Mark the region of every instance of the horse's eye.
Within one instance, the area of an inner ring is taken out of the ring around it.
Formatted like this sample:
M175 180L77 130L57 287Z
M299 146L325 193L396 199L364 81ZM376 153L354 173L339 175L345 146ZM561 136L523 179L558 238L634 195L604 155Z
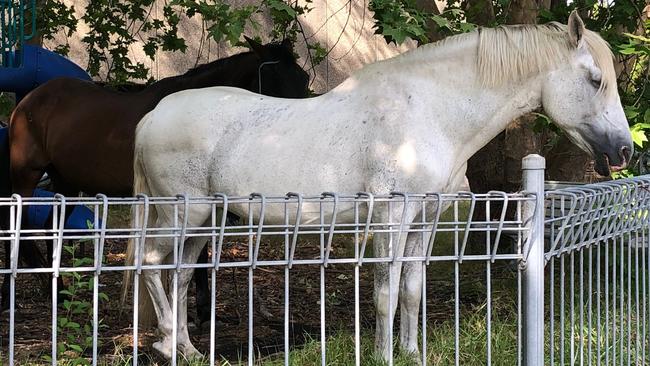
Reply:
M594 88L599 89L601 85L601 79L590 79L591 83L594 87Z

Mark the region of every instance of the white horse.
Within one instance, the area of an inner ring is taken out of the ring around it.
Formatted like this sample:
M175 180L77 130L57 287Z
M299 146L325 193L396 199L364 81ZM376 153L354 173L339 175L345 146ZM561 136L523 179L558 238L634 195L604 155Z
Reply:
M600 36L588 30L575 12L571 14L568 26L560 24L507 26L459 35L363 68L330 92L313 99L299 100L279 99L223 87L183 91L164 98L140 123L136 134L134 191L154 196L173 196L180 192L193 196L208 196L218 191L230 195L246 195L252 192L275 194L291 191L314 195L324 191L350 192L365 191L384 195L392 191L413 192L455 192L464 180L467 159L499 133L512 120L541 106L576 144L597 158L596 170L603 175L625 166L632 152L632 141L617 91L611 50ZM401 262L391 267L400 293L389 291L387 265L376 265L374 295L377 314L376 351L388 358L389 315L395 312L399 299L401 314L400 341L403 349L418 355L418 314L421 300L422 266L418 263L404 263L403 278ZM158 271L144 271L143 275L163 338L153 346L169 358L172 350L172 311ZM179 275L178 346L187 357L199 354L188 337L186 321L186 294L192 271L188 269ZM161 264L173 250L173 240L152 238L144 244L144 264ZM191 206L186 214L189 226L202 226L210 217L209 206ZM164 207L150 212L149 226L171 226L174 213ZM419 235L403 235L396 255L419 253ZM186 242L183 263L195 263L203 242L194 238ZM374 235L375 256L387 255L389 235ZM265 224L284 219L283 212L266 211ZM373 222L387 222L388 209L373 211ZM418 207L407 207L407 222L417 219ZM229 208L241 217L248 215L244 206ZM347 220L343 214L336 222Z

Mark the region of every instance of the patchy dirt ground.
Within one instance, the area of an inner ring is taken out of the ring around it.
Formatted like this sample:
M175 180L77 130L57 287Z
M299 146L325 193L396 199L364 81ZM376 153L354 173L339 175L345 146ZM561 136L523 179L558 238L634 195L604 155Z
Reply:
M248 269L222 268L217 273L216 338L216 353L225 359L241 360L247 351L248 332ZM18 360L39 360L50 353L51 321L51 298L35 275L20 275L17 281L15 347ZM254 272L254 343L258 354L263 356L281 352L283 347L284 327L284 267L258 267ZM308 337L318 340L320 332L320 270L318 265L297 265L290 271L290 343L299 346ZM105 271L100 276L100 291L107 295L107 301L102 301L99 308L103 326L100 331L101 344L100 353L104 355L127 354L132 353L132 313L130 307L122 308L120 302L121 272ZM326 320L328 332L354 329L354 265L330 265L325 271L326 295ZM427 282L427 312L428 322L446 321L454 317L454 280L453 263L433 263L429 268ZM462 266L460 302L464 310L479 307L485 302L485 263L472 263ZM372 296L372 265L365 264L361 269L360 304L363 328L370 331L374 326L374 312ZM105 257L110 265L120 265L124 259L125 240L115 240L106 242ZM233 241L226 243L222 261L246 260L248 254L248 243ZM282 240L272 240L260 247L260 259L283 258L284 244ZM208 329L191 328L194 345L207 354L210 340ZM297 258L317 258L319 254L318 238L311 242L298 244ZM153 355L151 345L156 339L154 330L148 329L139 331L139 346L145 354ZM348 257L353 255L348 239L342 237L334 243L332 257ZM3 352L8 348L8 314L4 313L0 319L0 342ZM506 265L492 272L494 281L505 280L514 286L512 270ZM189 302L190 316L195 316L194 287L192 283ZM5 257L0 247L0 259Z

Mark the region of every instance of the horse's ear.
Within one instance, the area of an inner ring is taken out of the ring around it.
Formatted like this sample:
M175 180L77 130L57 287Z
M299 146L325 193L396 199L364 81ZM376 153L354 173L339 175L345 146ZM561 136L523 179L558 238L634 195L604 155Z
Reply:
M292 52L294 51L293 47L293 43L289 38L285 38L281 43L281 46L288 50L288 51Z
M573 10L570 15L568 21L568 26L567 24L569 34L569 38L572 43L575 47L580 47L584 34L585 30L585 26L583 21L576 10Z
M267 54L265 47L261 44L253 39L250 38L246 36L244 36L244 37L246 41L249 45L252 51L259 57L263 59Z

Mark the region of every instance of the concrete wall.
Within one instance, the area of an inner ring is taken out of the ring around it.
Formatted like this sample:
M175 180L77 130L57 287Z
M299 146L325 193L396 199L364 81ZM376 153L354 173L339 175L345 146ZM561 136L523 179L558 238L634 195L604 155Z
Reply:
M368 1L326 0L313 0L311 12L300 18L309 42L319 41L326 49L331 50L326 60L312 70L303 41L295 45L305 69L312 73L312 89L318 93L323 93L339 84L352 72L366 64L394 56L416 46L412 41L401 46L387 45L383 38L373 34L371 12L367 9ZM159 51L154 63L142 52L142 43L134 44L131 49L132 58L150 67L153 77L157 79L182 73L198 64L204 63L242 51L244 49L233 49L213 41L201 41L206 38L203 33L200 18L182 18L178 35L185 39L188 48L185 54ZM70 58L83 67L87 66L87 54L81 41L81 37L88 32L88 27L80 21L77 33L67 39L61 36L45 45L52 46L59 42L68 42L71 47ZM263 25L258 31L248 30L246 35L259 36L264 40L268 39L269 19L261 15L257 19ZM87 0L78 1L66 0L67 5L74 5L80 19L86 6ZM164 1L156 1L151 12L159 15L162 11ZM257 4L255 0L232 0L234 5ZM139 32L135 38L146 40L149 35L145 32Z

